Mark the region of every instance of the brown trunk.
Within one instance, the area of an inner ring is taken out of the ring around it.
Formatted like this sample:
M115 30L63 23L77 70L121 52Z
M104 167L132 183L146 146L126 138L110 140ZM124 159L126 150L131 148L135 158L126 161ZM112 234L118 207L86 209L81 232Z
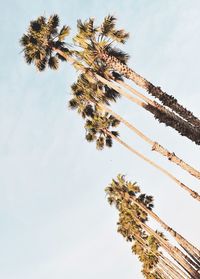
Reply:
M105 79L97 74L94 74L95 78L96 78L103 83L112 88L122 95L138 105L142 107L154 115L154 118L158 120L160 123L164 123L165 125L173 128L177 131L183 136L185 136L197 144L200 145L200 129L196 128L186 121L178 116L174 113L160 107L143 102L125 92L124 90L112 82Z
M105 51L99 54L99 57L112 69L118 72L122 75L129 79L130 79L137 85L141 87L147 91L148 93L157 98L162 102L164 106L166 106L170 108L186 120L195 126L199 128L200 128L200 120L196 117L194 116L192 112L189 111L181 105L178 102L175 98L162 91L160 87L156 87L151 83L141 76L135 72L126 65L122 63L116 58L112 56L108 55Z
M93 74L96 79L102 82L115 90L119 93L138 105L144 108L148 111L153 114L156 119L161 123L165 123L166 125L171 127L178 131L182 136L185 136L199 145L200 143L200 130L195 128L191 125L179 117L172 113L164 111L160 111L159 109L154 106L145 103L131 96L125 92L121 88L117 86L113 83L105 79L99 75L97 74ZM54 52L55 51L62 56L71 63L73 64L77 62L75 59L62 52L62 51L58 49L54 49ZM85 72L85 69L83 65L79 64L75 67L80 71Z
M146 157L142 154L131 147L120 139L121 138L116 137L110 132L106 130L105 133L109 135L114 139L125 147L130 151L147 162L151 165L155 167L155 168L159 170L174 181L183 189L189 193L193 198L198 200L199 202L200 200L200 195L196 192L192 190L187 186L180 181L174 176L166 170L155 163Z
M177 122L177 116L174 114L168 115L164 112L159 110L155 107L151 105L147 104L144 108L153 114L155 119L157 119L160 123L164 123L165 125L173 128L177 131L178 131L181 136L185 136L186 137L198 145L200 145L200 131L199 127L198 129L194 127L184 120L183 121L180 117L180 121Z
M165 149L160 145L158 143L154 142L149 139L143 134L138 130L126 121L121 117L120 118L120 122L121 120L124 124L135 132L147 142L152 145L152 150L154 150L165 156L171 161L175 163L180 166L191 174L199 179L200 179L200 173L192 167L176 156L175 153L172 153ZM141 106L145 107L147 105L146 104L131 96L118 87L115 86L113 87L114 84L108 81L102 77L95 75L101 81L119 92L119 93L124 95ZM56 52L65 57L68 61L72 63L76 62L76 60L69 56L68 56L58 49L55 49ZM80 65L80 70L84 72L85 71L84 67ZM118 118L119 120L119 116L118 114Z
M125 88L129 90L129 91L143 100L148 104L147 109L148 110L153 113L155 118L158 119L159 122L164 123L168 126L174 125L172 127L175 129L184 136L188 136L184 134L186 133L187 135L190 131L193 135L191 139L191 140L195 141L196 144L199 144L200 138L200 129L196 128L174 113L158 103L148 98L133 88L128 84L122 81L118 80L116 82ZM164 120L165 117L165 121Z
M197 192L196 192L192 190L181 182L168 172L164 169L159 166L138 152L132 149L132 152L141 157L146 161L147 161L152 165L158 169L162 172L164 173L177 183L177 184L190 193L191 196L199 201L200 201L200 197ZM75 59L62 52L62 51L58 49L54 49L54 51L55 51L61 55L71 63L75 63L76 61ZM119 139L120 138L115 137L117 141L124 145L125 146L130 150L130 147ZM85 71L84 67L80 65L78 68L82 71L84 72ZM96 78L97 77L103 78L98 75L95 74ZM111 133L112 137L114 137ZM108 130L107 133L109 133Z

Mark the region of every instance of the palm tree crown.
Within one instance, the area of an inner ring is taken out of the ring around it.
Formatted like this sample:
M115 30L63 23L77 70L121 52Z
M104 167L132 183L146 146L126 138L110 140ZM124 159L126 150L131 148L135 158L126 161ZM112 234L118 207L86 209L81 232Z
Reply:
M77 53L79 57L85 61L90 67L92 66L95 71L98 72L102 69L105 73L105 69L109 69L108 65L101 59L98 58L98 54L105 50L109 55L117 58L121 63L126 64L129 58L128 54L113 46L114 43L120 43L124 44L130 35L121 29L119 30L115 28L116 19L113 15L109 15L104 18L103 23L99 26L94 26L94 19L90 17L87 21L83 22L79 19L77 23L78 34L73 39L75 44L82 49Z
M47 65L52 69L57 69L59 65L59 59L63 60L64 58L58 54L53 55L54 49L59 49L68 54L70 54L70 52L66 45L64 41L65 37L68 36L70 30L69 26L63 26L60 31L58 31L59 23L59 18L57 14L50 16L48 20L42 16L39 17L35 20L30 22L30 24L27 33L23 35L20 40L21 46L22 44L25 59L28 64L34 63L37 69L40 71L44 71Z

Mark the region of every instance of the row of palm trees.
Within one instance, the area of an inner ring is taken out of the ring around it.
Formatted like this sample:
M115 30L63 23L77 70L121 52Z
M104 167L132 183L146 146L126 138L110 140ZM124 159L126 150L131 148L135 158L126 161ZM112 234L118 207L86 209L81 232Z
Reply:
M27 31L20 40L22 46L25 59L28 64L34 64L39 71L43 71L47 66L54 70L58 69L60 61L68 61L74 68L80 72L76 82L71 87L72 97L69 103L69 107L76 110L85 120L86 140L90 142L95 141L97 149L102 150L105 146L112 147L113 140L121 144L130 151L166 175L197 200L200 201L200 195L182 182L168 171L126 143L119 137L119 133L116 129L121 122L143 140L151 146L152 150L157 152L179 166L193 176L200 180L200 172L158 143L152 140L132 124L127 121L120 115L110 109L111 103L116 101L122 96L135 103L149 112L160 122L173 128L181 134L199 145L200 141L200 120L178 103L176 99L150 83L127 66L128 54L112 46L115 42L124 43L129 35L123 30L116 30L115 25L116 19L110 15L105 18L100 26L95 26L92 17L84 22L78 20L78 31L70 47L65 42L65 38L69 35L70 27L64 25L59 31L59 18L56 14L47 19L42 16L31 22ZM153 261L147 269L145 261L143 273L148 278L197 278L199 266L199 250L163 222L151 210L147 212L147 208L143 208L143 202L139 203L135 196L131 194L131 201L139 208L139 212L145 212L160 222L164 228L174 236L181 247L185 250L186 254L174 247L159 234L154 232L143 221L138 219L139 225L143 231L141 235L134 236L136 241L135 248L140 258L149 258L148 250L152 247L157 247L155 251L151 252L150 262ZM128 78L158 99L161 103L152 100L125 82L123 78ZM186 270L175 271L177 267L158 250L162 246L176 262ZM121 184L127 184L122 176L117 176ZM168 275L172 273L174 277L164 277L163 272ZM126 197L122 203L124 208L127 202ZM187 274L192 277L183 277Z
M118 230L126 240L132 242L132 251L137 255L142 263L142 272L146 278L200 278L199 269L200 271L200 251L182 236L170 227L155 214L152 210L154 205L152 196L149 196L141 192L139 186L135 183L125 180L125 175L118 175L116 179L112 179L112 181L105 189L109 203L116 206L117 210L119 211ZM169 233L170 233L179 246L173 246L165 237L163 233L153 230L147 223L150 216Z

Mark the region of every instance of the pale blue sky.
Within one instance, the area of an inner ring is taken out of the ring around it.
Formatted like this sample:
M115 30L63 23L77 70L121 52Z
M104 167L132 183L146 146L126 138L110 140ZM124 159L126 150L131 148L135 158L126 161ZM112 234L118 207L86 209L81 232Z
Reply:
M2 13L0 20L1 31L0 108L0 126L1 130L0 147L0 279L64 279L93 278L138 279L142 278L137 258L131 254L130 246L116 231L117 214L115 209L110 208L105 197L104 188L119 172L126 174L128 179L138 182L144 192L155 196L155 211L172 226L195 244L199 246L199 205L174 183L117 144L111 149L100 152L96 150L94 144L88 144L84 139L83 123L76 113L67 110L67 101L70 97L70 86L75 80L76 74L69 65L63 64L59 71L39 73L32 67L26 65L20 52L19 39L25 31L30 20L40 15L48 16L53 13L58 13L63 24L71 25L74 33L77 18L85 19L90 16L94 17L99 21L110 12L118 17L118 26L130 32L130 39L123 48L131 55L130 66L167 92L176 96L179 101L199 116L200 88L199 66L200 62L200 0L150 0L70 1L6 1L1 3ZM114 108L148 135L199 169L200 165L200 152L197 146L170 129L158 124L148 113L122 99ZM151 153L150 148L133 134L121 127L121 135L131 144L159 162L192 188L199 191L199 182L165 160L158 155Z

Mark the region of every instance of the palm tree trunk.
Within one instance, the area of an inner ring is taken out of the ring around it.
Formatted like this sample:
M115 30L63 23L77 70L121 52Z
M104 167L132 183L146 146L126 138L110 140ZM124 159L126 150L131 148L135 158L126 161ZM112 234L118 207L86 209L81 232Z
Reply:
M194 125L195 127L200 128L200 120L196 117L193 114L193 113L188 110L178 103L178 101L173 97L162 91L160 87L157 87L135 72L126 65L122 63L116 58L103 51L104 52L99 53L99 58L103 60L109 67L118 72L122 75L131 80L137 85L141 87L147 91L148 93L157 98L162 102L164 106L166 106L170 108L190 123Z
M189 242L182 236L170 227L163 221L159 218L159 216L154 213L154 212L150 210L143 204L138 201L134 196L131 196L127 199L129 199L144 211L156 221L168 232L172 235L181 246L183 248L187 251L189 251L189 252L192 257L194 261L196 261L200 269L200 251ZM122 193L123 195L123 192Z
M159 122L171 127L178 131L182 136L185 136L197 144L200 145L200 130L194 127L185 121L181 118L171 112L164 111L164 110L160 111L159 109L154 106L145 103L131 96L125 92L120 87L115 85L114 83L109 81L105 79L99 75L94 73L91 73L96 79L107 85L115 90L119 93L138 105L144 108L148 111L154 115L155 119L158 119ZM55 51L71 63L75 65L76 61L75 59L61 51L61 50L54 48L54 52ZM84 66L79 63L79 64L76 65L76 69L80 70L84 73L86 71Z
M123 145L125 147L130 151L150 164L163 173L175 182L183 189L189 193L193 198L199 201L200 201L200 195L196 192L190 189L190 188L180 181L174 176L169 172L149 159L139 152L134 149L124 142L119 138L115 136L110 132L108 130L104 130L104 133L110 136L119 143Z
M179 264L194 278L199 278L199 274L197 270L194 268L195 264L191 261L189 260L188 262L188 257L181 251L176 247L173 246L165 240L147 225L135 217L135 218L133 217L138 224L147 232L155 237L159 243L174 260Z
M181 277L179 276L178 278L176 274L174 274L173 270L169 269L171 268L167 266L161 261L158 262L158 267L157 267L158 269L163 271L163 274L165 274L165 278L168 279L178 279Z
M160 252L159 251L156 253L151 250L150 250L152 254L156 257L157 257L158 261L160 261L162 262L173 270L176 274L178 279L187 279L189 278L179 267L166 257ZM135 234L134 233L134 238L144 247L147 249L149 249L149 247L147 243L146 243L144 239L142 239L139 235Z
M185 121L170 110L169 110L155 101L153 101L149 98L148 98L141 93L137 91L137 90L133 88L128 84L123 81L114 79L116 83L117 83L123 87L128 90L133 94L140 98L144 101L149 105L155 108L156 110L161 112L167 115L170 120L170 118L173 119L175 121L180 122L181 125L185 126L190 129L192 129L191 124ZM195 130L198 134L199 132L199 128L194 128L194 132ZM189 124L188 126L186 125ZM182 123L181 121L182 119Z
M167 171L161 167L145 157L145 156L134 150L125 143L120 140L119 138L115 137L116 140L125 146L134 153L140 157L141 157L146 161L147 161L152 165L164 173L173 180L180 186L188 192L189 192L191 196L199 201L200 201L200 197L198 193L192 190L184 184L177 179L177 178L172 175ZM73 58L69 56L60 50L58 49L54 49L54 51L55 51L61 55L67 60L73 64L77 61ZM84 71L85 71L84 67L81 65L78 66L79 70ZM105 131L110 134L113 139L114 136L109 131ZM99 76L100 75L95 74L95 76L101 78L99 79L103 78ZM104 79L106 83L108 81ZM110 81L109 83L111 83Z
M160 277L162 279L174 279L176 278L166 277L166 275L162 268L158 267L155 269L155 271L156 275Z
M166 265L170 266L171 270L172 268L175 274L176 273L178 279L181 278L188 279L192 277L190 277L186 274L185 273L181 268L176 265L166 257L162 254L161 253L160 258L159 260L164 262Z
M112 82L105 79L97 74L93 75L100 81L108 86L112 88L122 95L138 105L142 107L154 115L154 116L156 120L157 118L160 123L164 123L165 125L173 128L177 131L183 136L185 136L194 142L198 145L200 145L200 129L198 129L193 126L189 123L175 114L161 107L158 107L154 105L148 104L139 100L138 99L133 97L127 93L121 88Z
M119 115L110 109L106 106L99 104L98 105L99 107L111 114L121 122L135 133L141 138L149 144L151 145L153 151L155 151L166 157L172 162L173 162L192 175L197 178L200 179L200 172L195 169L191 166L183 161L183 160L176 156L174 152L171 152L166 149L158 143L153 141L145 135L139 130L123 118Z

